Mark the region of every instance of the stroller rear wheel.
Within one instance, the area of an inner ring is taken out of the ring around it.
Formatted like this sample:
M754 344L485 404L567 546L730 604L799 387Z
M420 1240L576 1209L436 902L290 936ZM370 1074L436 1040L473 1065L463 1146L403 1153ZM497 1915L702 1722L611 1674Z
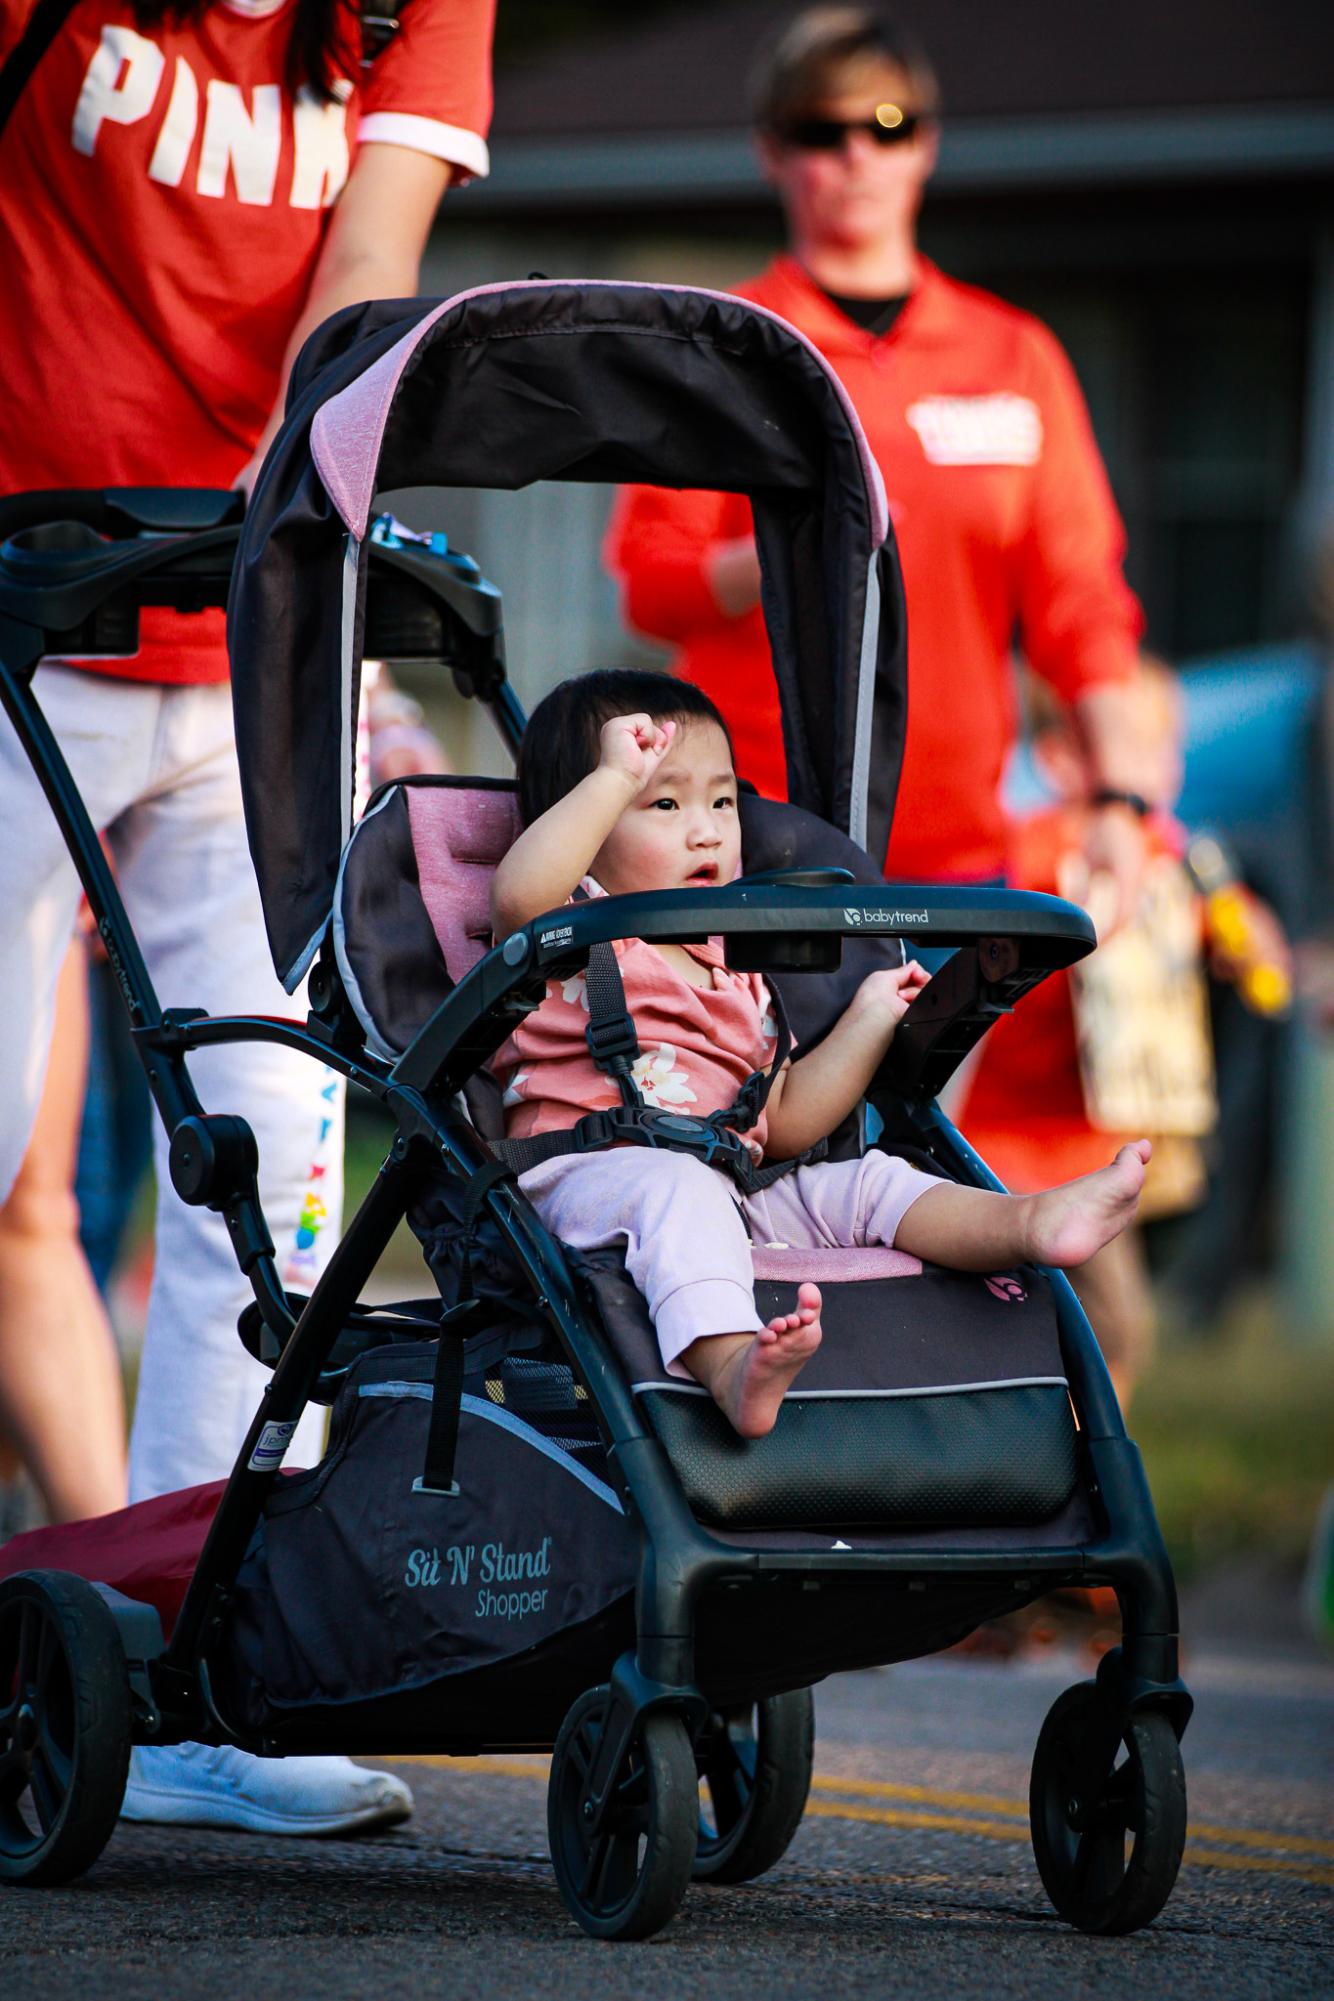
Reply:
M1089 1681L1061 1694L1044 1722L1035 1751L1030 1788L1030 1817L1034 1850L1041 1879L1057 1912L1071 1924L1091 1933L1126 1934L1149 1924L1168 1900L1180 1866L1186 1831L1186 1787L1177 1737L1167 1714L1150 1708L1121 1716L1098 1685Z
M700 1793L699 1828L693 1873L696 1881L738 1883L756 1878L775 1865L785 1853L802 1819L811 1783L814 1741L813 1701L809 1688L776 1695L713 1716L697 1750Z
M679 1718L662 1710L646 1714L618 1779L608 1815L596 1833L586 1831L583 1796L608 1706L609 1690L604 1685L581 1696L566 1716L553 1752L548 1795L548 1829L553 1864L564 1902L582 1929L592 1937L620 1940L641 1939L656 1933L677 1911L688 1887L695 1846L696 1766L688 1732Z
M33 1885L59 1884L90 1868L111 1835L123 1800L131 1743L131 1700L126 1662L115 1622L103 1599L85 1580L58 1571L17 1574L0 1585L0 1879Z

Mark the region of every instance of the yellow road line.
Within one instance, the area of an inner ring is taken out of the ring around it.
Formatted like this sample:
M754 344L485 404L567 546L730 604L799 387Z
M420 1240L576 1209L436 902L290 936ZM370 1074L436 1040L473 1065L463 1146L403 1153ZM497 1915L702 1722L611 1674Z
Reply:
M376 1764L422 1766L455 1771L463 1776L476 1775L521 1778L547 1784L549 1757L528 1759L482 1756L468 1757L439 1754L408 1754L376 1757Z
M1184 1856L1184 1863L1208 1868L1243 1870L1261 1873L1289 1873L1297 1876L1301 1881L1317 1885L1334 1886L1334 1869L1312 1868L1297 1859L1229 1854L1214 1850L1187 1845Z
M1028 1803L1007 1797L829 1775L816 1775L812 1781L812 1792L913 1801L980 1812L1016 1816L1027 1821ZM1334 1861L1334 1841L1301 1836L1191 1822L1191 1834L1207 1841L1306 1855Z
M812 1780L812 1793L917 1802L920 1808L860 1806L839 1798L812 1797L806 1810L810 1817L973 1835L1013 1842L1027 1838L1027 1803L1001 1796L817 1773ZM1192 1823L1185 1861L1200 1867L1294 1874L1313 1884L1334 1885L1334 1869L1313 1868L1299 1857L1334 1860L1334 1842L1258 1829ZM549 1762L547 1758L423 1755L383 1758L382 1763L426 1766L455 1771L462 1775L504 1777L546 1784ZM1274 1853L1230 1854L1215 1847L1195 1845L1197 1840ZM1008 1821L973 1817L989 1813L1013 1817ZM960 1812L921 1811L928 1807L957 1808Z
M1027 1841L1027 1826L903 1809L861 1807L817 1800L808 1801L806 1812L807 1816L871 1823L882 1825L973 1834L1011 1841Z
M808 1816L967 1834L1010 1841L1026 1839L1028 1829L1016 1824L898 1809L845 1806L833 1801L810 1800L806 1810ZM1238 1855L1192 1844L1185 1851L1184 1861L1195 1866L1269 1873L1292 1873L1313 1884L1334 1885L1334 1870L1313 1869L1303 1861L1280 1856ZM1214 1830L1215 1837L1279 1847L1289 1838L1264 1834L1253 1830Z
M1027 1820L1028 1803L1006 1797L887 1782L816 1774L812 1780L812 1791L918 1801L973 1810L1019 1816Z
M1191 1822L1191 1833L1206 1840L1285 1851L1327 1859L1334 1861L1334 1842L1296 1835L1286 1835L1258 1830L1228 1828Z

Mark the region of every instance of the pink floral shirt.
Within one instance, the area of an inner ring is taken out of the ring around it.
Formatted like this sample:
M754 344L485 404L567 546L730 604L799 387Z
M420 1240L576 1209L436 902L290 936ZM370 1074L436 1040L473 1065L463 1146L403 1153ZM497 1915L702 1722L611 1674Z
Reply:
M710 988L696 988L673 969L653 945L634 938L613 943L641 1051L632 1073L645 1103L701 1117L731 1104L751 1072L768 1067L776 1050L777 1026L767 986L758 975L730 971L725 965L721 938L684 947L711 974ZM572 1126L586 1112L612 1108L621 1101L614 1081L595 1066L585 1038L589 1015L585 976L549 981L546 998L497 1053L492 1066L503 1084L507 1137L524 1138ZM759 1157L768 1133L764 1116L746 1137ZM604 893L590 877L581 886L594 897Z

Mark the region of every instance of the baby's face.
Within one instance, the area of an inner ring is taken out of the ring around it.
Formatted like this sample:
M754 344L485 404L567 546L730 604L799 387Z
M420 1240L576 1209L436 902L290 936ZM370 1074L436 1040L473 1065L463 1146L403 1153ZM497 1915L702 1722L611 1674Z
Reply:
M716 723L703 717L679 720L673 742L655 776L622 816L592 862L591 874L609 895L731 882L739 869L740 845L736 780L725 735Z

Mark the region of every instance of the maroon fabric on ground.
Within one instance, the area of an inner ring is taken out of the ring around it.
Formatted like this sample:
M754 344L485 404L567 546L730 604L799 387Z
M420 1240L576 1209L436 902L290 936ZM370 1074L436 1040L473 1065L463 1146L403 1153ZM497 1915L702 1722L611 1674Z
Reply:
M147 1500L104 1516L26 1532L0 1546L0 1579L25 1571L62 1570L110 1586L128 1598L156 1606L166 1635L170 1635L226 1483L218 1481Z

